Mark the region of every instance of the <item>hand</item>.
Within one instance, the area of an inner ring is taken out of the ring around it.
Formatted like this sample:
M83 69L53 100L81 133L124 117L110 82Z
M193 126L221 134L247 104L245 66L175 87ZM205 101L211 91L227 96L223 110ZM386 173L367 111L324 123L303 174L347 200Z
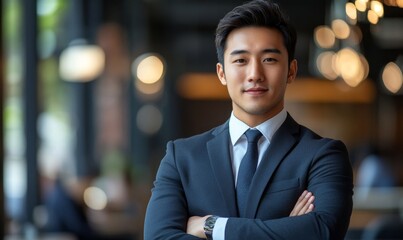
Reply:
M312 193L305 190L300 196L291 213L290 216L299 216L311 212L314 208L313 202L315 198L312 194ZM207 218L212 215L208 215L203 217L197 216L193 216L188 219L186 233L201 238L206 239L206 237L204 233L204 224Z
M203 217L197 216L193 216L188 219L187 228L186 233L200 238L206 239L206 237L204 231L204 225L207 218L212 215L208 215Z
M312 194L312 193L305 190L301 195L298 200L294 208L290 214L290 216L299 216L311 212L314 208L313 202L315 198Z

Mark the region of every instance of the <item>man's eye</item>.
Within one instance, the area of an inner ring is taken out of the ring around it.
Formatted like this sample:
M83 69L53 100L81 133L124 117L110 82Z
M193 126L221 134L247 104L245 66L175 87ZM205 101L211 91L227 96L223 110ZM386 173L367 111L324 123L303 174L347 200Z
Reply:
M246 62L245 59L237 59L233 62L238 63L245 63Z
M264 62L277 62L277 59L273 58L266 58L265 57Z

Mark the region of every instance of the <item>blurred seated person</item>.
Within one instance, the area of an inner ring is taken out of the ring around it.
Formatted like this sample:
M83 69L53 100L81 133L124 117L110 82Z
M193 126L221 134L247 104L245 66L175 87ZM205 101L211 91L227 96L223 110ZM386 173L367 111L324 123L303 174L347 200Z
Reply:
M74 235L79 240L125 240L134 239L127 235L119 236L105 236L95 231L95 230L90 224L86 215L86 207L82 197L85 189L90 186L92 179L91 177L85 177L77 180L72 180L64 182L59 179L55 180L54 186L48 193L45 199L45 204L48 214L48 219L45 228L45 232L58 233L68 233Z
M394 175L386 156L380 153L380 152L376 146L368 146L366 150L367 153L362 160L358 166L356 182L356 187L360 190L356 192L358 196L366 198L371 188L385 188L386 191L388 188L393 187L397 185L397 181Z

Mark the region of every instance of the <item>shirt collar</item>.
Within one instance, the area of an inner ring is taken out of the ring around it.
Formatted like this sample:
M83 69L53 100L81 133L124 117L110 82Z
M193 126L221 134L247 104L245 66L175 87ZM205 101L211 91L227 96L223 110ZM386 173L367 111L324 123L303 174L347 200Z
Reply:
M278 130L285 120L287 116L287 112L284 108L281 112L257 126L254 128L259 130L268 141L270 142L275 132ZM237 118L235 116L232 111L232 113L229 122L229 131L232 145L235 145L239 140L245 132L247 130L250 128L249 126Z

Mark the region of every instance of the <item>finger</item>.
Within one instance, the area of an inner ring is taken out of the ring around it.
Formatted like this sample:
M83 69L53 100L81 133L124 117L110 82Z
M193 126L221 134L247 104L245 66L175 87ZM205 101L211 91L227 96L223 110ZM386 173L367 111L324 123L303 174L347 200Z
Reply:
M307 203L309 199L309 198L312 194L309 192L305 190L301 195L298 200L291 213L290 216L294 216L298 215L301 210Z
M309 213L313 211L314 207L314 205L312 204L310 204L306 212L307 213Z
M312 194L307 200L305 204L300 210L298 213L298 215L302 215L310 212L309 210L312 204L312 208L313 206L313 202L315 198Z
M306 204L310 197L311 195L312 197L312 193L307 191L304 191L304 192L300 197L296 205L296 209L300 209Z
M304 191L300 196L297 202L297 203L303 200L308 193L307 189L306 191L305 189Z
M314 207L314 205L313 204L309 204L309 206L305 213L303 214L307 214L313 211Z
M294 213L295 215L299 215L303 214L301 212L306 205L309 199L312 194L311 192L305 191L307 192L303 195L301 195L301 200L296 204Z
M308 192L305 196L303 200L301 200L300 204L299 202L295 208L295 214L297 215L301 215L305 213L309 206L309 204L312 202L309 202L311 198L312 194L313 193Z
M315 198L312 194L311 196L308 197L308 199L303 207L301 207L300 212L299 210L298 215L301 215L306 214L311 204L313 204L313 202Z

